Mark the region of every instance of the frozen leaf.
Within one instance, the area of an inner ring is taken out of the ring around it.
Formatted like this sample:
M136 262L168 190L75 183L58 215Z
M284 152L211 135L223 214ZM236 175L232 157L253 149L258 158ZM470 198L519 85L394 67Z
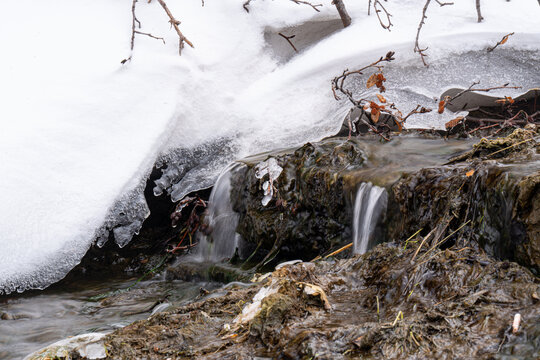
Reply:
M501 99L499 99L495 101L496 103L505 104L507 103L512 104L514 103L514 99L511 97L505 97Z
M452 120L451 120L445 124L446 129L450 129L458 125L464 118L462 117L458 117Z
M376 95L378 99L381 103L386 103L387 101L382 95L378 94L376 94Z
M509 35L505 35L501 41L500 43L501 45L506 43L509 37Z
M446 101L445 100L441 100L439 103L438 108L438 113L441 114L443 113L446 105Z
M374 123L377 123L379 121L380 111L377 109L373 109L371 112L371 118Z
M374 73L368 78L366 86L367 88L371 88L373 86L377 86L375 87L379 88L380 92L384 92L385 90L383 83L386 79L383 74L384 73Z

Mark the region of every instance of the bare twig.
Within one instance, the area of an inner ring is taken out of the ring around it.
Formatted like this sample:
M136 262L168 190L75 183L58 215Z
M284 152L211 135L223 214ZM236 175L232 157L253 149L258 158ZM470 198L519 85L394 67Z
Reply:
M169 9L164 1L165 0L158 0L158 1L163 8L167 14L170 20L169 21L171 25L176 31L179 37L179 55L181 55L182 50L184 47L184 43L187 43L190 47L194 48L194 46L191 41L190 41L183 35L178 26L180 23L180 21L176 20Z
M334 4L341 18L344 27L348 27L351 23L351 18L348 13L342 0L333 0L332 4Z
M248 0L244 2L243 7L245 11L249 13L249 9L248 7L251 1L252 0Z
M505 44L510 36L514 35L514 32L513 32L503 36L503 37L496 45L492 47L488 47L487 52L491 52L496 48L501 45Z
M296 35L287 36L279 32L278 35L279 35L285 39L291 46L294 50L296 52L298 52L297 48L294 45L291 41L290 39L293 39Z
M131 45L131 50L135 49L134 48L134 44L136 27L141 28L141 24L139 20L137 19L135 11L137 0L133 0L132 3L132 10L131 8L132 14L132 26Z
M419 39L420 33L422 28L425 23L425 19L427 19L426 13L428 8L431 1L432 0L426 0L426 2L423 8L421 21L420 22L417 31L415 42L414 52L417 52L420 56L423 63L426 68L428 65L424 59L427 55L424 52L428 49L427 47L422 49L419 45Z
M164 38L152 35L151 33L147 33L135 30L134 33L147 36L155 39L162 40L162 41L165 45L165 41Z
M476 0L477 19L478 24L479 23L484 19L481 14L481 11L480 0Z
M452 2L442 2L439 0L434 0L442 7L448 5L454 5L454 3Z
M507 83L500 86L498 86L487 88L474 88L474 86L479 84L481 82L477 81L479 82L474 82L466 89L458 93L452 97L447 99L444 99L446 103L447 104L466 93L471 92L488 92L492 90L501 89L519 89L522 87L516 86L511 86Z
M393 25L390 18L392 16L386 9L379 0L374 0L373 7L379 21L382 28L387 30L390 31L390 27L393 26ZM380 15L381 12L385 12L383 13L385 14L387 21L386 25L381 18ZM381 9L378 9L377 6L380 6Z
M315 11L319 12L321 11L317 8L324 6L321 4L313 4L307 1L299 0L289 0L297 4L304 4L309 6L313 8Z
M389 62L394 60L394 52L390 50L385 56L370 64L357 70L351 71L347 69L343 71L342 75L335 77L332 81L332 89L334 97L337 101L340 99L336 92L336 90L347 96L353 105L358 106L360 105L362 101L368 101L363 99L358 100L354 100L352 93L348 89L344 88L344 83L347 77L354 74L362 75L364 70L375 67L380 70L382 69L381 62Z
M417 105L415 109L414 109L401 119L401 123L404 123L408 118L409 117L414 114L420 114L427 113L432 111L432 109L426 108L420 105Z
M422 12L422 17L418 27L415 42L414 52L417 52L420 56L424 66L428 67L428 65L425 60L425 57L427 57L427 53L426 55L425 52L428 48L428 47L422 49L419 44L419 38L421 30L424 24L427 17L426 13L431 1L432 0L426 0ZM448 5L452 5L455 3L451 2L442 2L438 0L434 0L442 7Z

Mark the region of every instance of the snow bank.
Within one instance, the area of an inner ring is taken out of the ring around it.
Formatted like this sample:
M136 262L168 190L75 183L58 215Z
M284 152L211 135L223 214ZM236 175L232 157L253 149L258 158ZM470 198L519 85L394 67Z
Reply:
M328 0L319 13L286 0L252 0L249 15L236 0L206 0L203 8L199 0L168 0L169 9L180 19L182 32L195 44L195 49L186 47L181 58L177 54L177 39L158 3L137 2L137 14L144 32L164 37L166 43L137 34L132 60L123 65L119 63L130 55L131 0L60 0L40 1L23 0L0 3L0 75L3 99L0 109L0 194L0 293L43 287L62 278L79 261L96 237L106 239L108 231L114 229L115 240L124 246L149 212L141 196L145 178L156 160L164 167L163 177L156 182L155 194L167 191L177 200L193 190L210 185L229 160L276 147L293 146L329 135L338 129L349 104L333 100L329 81L344 69L364 65L391 50L396 51L396 63L387 68L388 97L406 110L421 100L431 101L449 86L465 87L479 78L485 86L510 82L530 88L539 84L540 8L536 0L493 0L482 5L485 21L477 25L474 1L458 1L452 6L431 5L420 45L427 46L431 67L426 70L412 50L423 1L390 1L384 4L394 16L391 33L381 28L375 15L367 16L365 2L345 1L354 23L347 29L336 30L330 24L320 41L310 27L297 27L306 22L336 23L338 16ZM297 41L305 34L301 53L282 56L289 44L264 40L280 29L297 32ZM413 126L441 126L447 119L433 115L409 119ZM489 55L482 50L510 32L517 32L505 45ZM364 84L357 82L359 92Z

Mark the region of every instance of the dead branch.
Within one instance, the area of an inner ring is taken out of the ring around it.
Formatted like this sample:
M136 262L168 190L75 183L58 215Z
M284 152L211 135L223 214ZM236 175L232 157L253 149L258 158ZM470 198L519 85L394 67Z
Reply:
M501 45L505 44L510 36L514 35L514 32L513 32L503 36L503 37L496 45L492 47L488 47L487 52L491 52L496 48Z
M296 52L298 52L297 48L294 45L291 41L290 39L292 39L296 36L295 35L287 36L279 32L278 35L279 35L285 39L291 46L294 50Z
M476 0L477 19L478 24L479 23L484 19L481 14L481 11L480 0Z
M428 48L427 47L422 49L419 44L419 38L421 30L424 24L427 17L426 13L431 1L432 0L426 0L426 4L425 2L422 13L422 17L418 27L415 42L414 52L417 52L420 56L424 66L428 67L428 65L425 60L425 57L427 57L427 53L426 55L425 52ZM448 5L453 5L453 1L452 3L446 2L442 2L438 0L434 0L442 7Z
M155 39L162 40L162 41L165 45L165 41L164 38L152 35L151 33L147 33L135 30L134 33L147 36Z
M422 28L425 23L425 19L427 19L426 13L428 8L431 1L432 0L427 0L423 8L421 21L420 22L417 31L415 42L414 52L417 52L420 56L423 63L426 68L428 65L424 59L427 55L424 52L428 49L427 47L423 49L419 46L419 36Z
M342 0L333 0L332 3L336 8L341 18L344 27L348 27L351 23L351 18L348 13Z
M416 114L420 114L427 113L432 111L432 109L426 108L420 105L417 105L416 108L409 112L406 116L402 118L400 122L403 124L411 115Z
M355 74L362 75L364 70L371 68L377 68L380 72L384 66L378 65L382 62L389 62L393 60L394 51L389 51L385 56L370 64L357 70L351 71L347 69L343 71L342 75L335 77L332 81L332 89L334 97L337 101L340 99L336 92L336 90L347 96L353 105L358 106L363 102L368 101L364 99L356 100L355 101L350 90L344 88L344 83L348 76Z
M249 13L249 9L248 7L251 1L252 0L247 0L243 5L244 10Z
M298 0L289 0L297 4L304 4L309 6L313 8L315 11L319 12L321 11L317 8L324 6L321 4L313 4L308 1ZM248 7L250 4L252 0L246 0L242 5L245 11L249 13L249 9Z
M132 5L132 10L131 8L132 14L132 26L131 45L131 50L135 49L134 48L135 33L136 29L136 24L137 24L139 29L141 28L141 24L139 20L137 19L135 11L137 0L133 0Z
M184 47L184 43L187 43L190 47L194 48L194 46L191 41L190 41L183 35L178 26L180 23L180 21L176 20L169 9L164 1L165 0L158 0L158 1L163 8L167 14L170 20L169 21L171 25L176 31L179 37L179 55L181 55L182 50Z
M130 48L132 52L134 48L135 38L136 33L137 34L144 35L155 39L162 40L165 45L165 40L161 37L155 36L150 33L148 33L136 30L141 28L141 23L136 16L136 4L138 0L133 0L132 2L132 6L131 10L132 14L132 24L131 31L132 29L131 40L131 44ZM126 62L131 60L132 56L128 57L128 58L121 61L122 64L125 64Z
M443 99L446 103L446 104L450 103L457 98L469 92L487 92L498 89L519 89L522 87L516 86L511 86L507 83L500 86L498 86L487 88L473 88L481 82L477 81L479 82L474 82L466 89L458 93L452 97L451 98Z
M379 0L374 0L373 5L374 10L376 14L382 28L387 30L390 31L390 27L393 26L393 25L390 18L392 16L386 9ZM383 12L385 13L387 23L385 24L381 18L380 13ZM377 9L377 5L380 6L381 9Z
M316 7L321 7L324 5L320 4L313 4L308 1L298 0L289 0L297 4L304 4L309 6L313 8L315 11L320 12L320 10ZM340 1L342 0L338 0Z

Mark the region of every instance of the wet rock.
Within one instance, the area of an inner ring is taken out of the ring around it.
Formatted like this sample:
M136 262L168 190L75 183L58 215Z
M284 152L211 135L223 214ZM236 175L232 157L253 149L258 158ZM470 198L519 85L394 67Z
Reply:
M389 215L393 220L393 224L389 226L390 238L407 238L418 230L422 229L421 235L425 235L436 227L440 228L439 239L446 239L442 246L447 247L457 243L481 248L497 258L512 260L529 267L536 272L540 271L539 200L540 155L534 132L519 129L507 137L490 140L483 139L468 152L455 158L446 166L427 168L406 175L392 187L393 199L399 206L399 211ZM494 157L502 156L497 161L490 159Z
M314 357L322 359L355 359L359 358L402 359L435 358L445 359L466 358L491 359L496 355L500 358L512 354L534 359L539 351L536 327L540 319L539 280L526 269L515 263L496 260L469 247L419 252L414 262L416 248L390 243L378 246L364 255L337 261L325 261L284 266L252 287L232 290L222 295L180 308L172 312L154 315L149 320L137 322L113 333L104 339L110 359L143 358L251 359L255 357L301 359ZM325 295L332 308L328 309L320 297L306 296L304 283L319 288ZM512 320L518 311L523 317L519 332L512 334Z
M233 176L231 198L234 210L240 214L238 232L252 250L258 247L258 261L269 251L275 256L279 251L279 258L284 259L300 258L304 260L308 260L351 237L351 220L352 212L348 186L344 181L344 174L361 167L365 160L365 153L356 143L337 139L314 144L307 144L293 152L274 156L278 164L283 170L277 179L272 179L275 189L273 198L267 206L261 202L268 195L261 189L267 178L258 178L256 168L257 162L249 163L247 167Z
M25 360L57 359L60 360L83 359L103 359L107 357L106 350L102 340L106 334L103 333L90 333L72 337L59 341L33 353L25 358Z

